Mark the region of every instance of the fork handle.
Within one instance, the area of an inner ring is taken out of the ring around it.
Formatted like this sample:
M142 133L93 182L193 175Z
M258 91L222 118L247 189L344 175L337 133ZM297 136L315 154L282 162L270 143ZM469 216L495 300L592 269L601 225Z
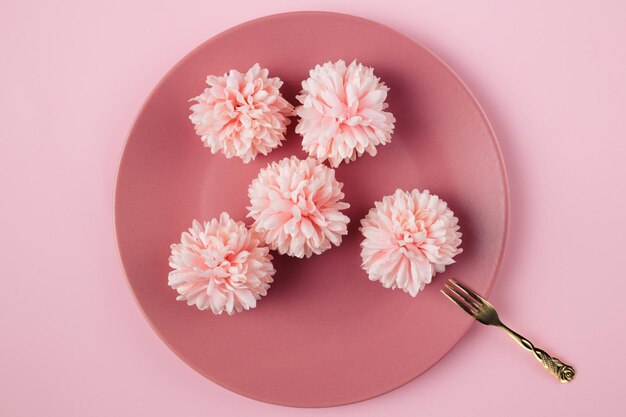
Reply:
M562 383L568 383L574 379L575 371L573 367L550 355L542 349L537 348L527 339L500 322L500 327L519 344L526 349L534 353L537 360L541 362L544 367L555 377Z

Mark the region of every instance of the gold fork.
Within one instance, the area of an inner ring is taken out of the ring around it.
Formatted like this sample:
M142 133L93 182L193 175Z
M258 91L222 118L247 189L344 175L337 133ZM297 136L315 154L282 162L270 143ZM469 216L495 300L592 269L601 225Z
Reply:
M496 326L503 330L519 344L526 349L534 353L536 359L540 361L547 370L563 383L567 383L573 380L575 375L575 371L572 366L566 364L542 350L534 346L529 340L512 330L501 322L495 309L486 299L455 280L449 279L451 285L446 284L444 289L440 290L444 295L459 307L483 324Z

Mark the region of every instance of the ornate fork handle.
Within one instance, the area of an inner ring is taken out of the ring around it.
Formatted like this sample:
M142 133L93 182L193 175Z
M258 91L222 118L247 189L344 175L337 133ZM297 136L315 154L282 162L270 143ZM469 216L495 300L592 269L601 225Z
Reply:
M533 352L538 361L540 361L545 368L562 383L567 383L573 380L575 375L575 371L573 367L564 363L557 358L553 357L543 350L535 347L529 340L509 328L501 322L498 326L513 338L516 342L529 351Z

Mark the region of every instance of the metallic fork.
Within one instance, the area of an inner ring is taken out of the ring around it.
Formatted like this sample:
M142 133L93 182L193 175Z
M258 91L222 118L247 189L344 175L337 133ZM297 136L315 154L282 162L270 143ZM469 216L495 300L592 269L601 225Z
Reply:
M506 326L501 322L495 309L487 300L467 287L452 279L449 279L451 285L446 284L444 289L440 290L444 295L459 307L483 324L496 326L504 331L520 345L533 353L537 360L541 362L545 368L563 383L567 383L573 380L575 373L573 367L564 363L540 349L535 347L530 341Z

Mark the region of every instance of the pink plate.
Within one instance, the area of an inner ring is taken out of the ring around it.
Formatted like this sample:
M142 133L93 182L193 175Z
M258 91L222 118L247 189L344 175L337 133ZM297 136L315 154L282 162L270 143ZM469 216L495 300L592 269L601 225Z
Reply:
M491 291L502 259L508 224L508 197L505 170L493 131L473 95L445 64L421 45L389 28L364 19L334 13L304 12L275 15L248 22L214 37L187 55L163 78L142 107L130 133L119 168L115 201L116 230L120 255L131 289L150 324L163 340L185 362L211 380L235 392L264 402L303 407L333 406L368 399L405 384L438 362L466 332L473 321L438 293L447 277L455 276L487 296ZM207 220L226 210L233 218L245 221L248 184L267 163L293 154L305 157L292 124L285 146L246 165L236 158L227 160L222 154L212 155L192 130L188 99L202 92L207 74L222 74L232 68L243 70L258 62L284 81L283 95L293 103L308 70L319 63L341 58L370 65L391 89L389 96L390 109L398 119L391 143L381 148L377 157L365 156L336 170L338 179L343 182L351 225L342 245L305 261L277 255L275 282L256 309L233 316L215 316L175 300L176 294L167 284L169 245L180 240L180 233L191 225L192 219ZM397 189L427 189L445 199L460 219L464 250L457 262L414 299L403 292L384 289L378 282L370 282L360 266L358 223L374 202Z

